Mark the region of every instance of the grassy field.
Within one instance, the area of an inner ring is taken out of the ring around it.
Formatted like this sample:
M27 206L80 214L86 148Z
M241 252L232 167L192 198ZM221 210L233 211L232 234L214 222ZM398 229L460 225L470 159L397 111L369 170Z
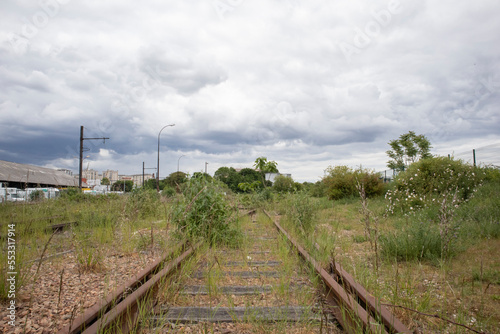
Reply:
M432 207L415 214L387 215L388 200L383 197L368 199L355 198L333 201L324 199L300 198L296 195L285 197L275 206L276 211L286 216L284 223L310 250L326 267L332 258L339 263L373 294L397 314L400 319L411 328L426 333L465 333L470 332L464 325L478 331L500 334L500 185L496 182L484 184L471 200L454 208L451 226L453 233L451 238L440 232L440 210ZM311 219L309 228L304 229L299 221ZM311 207L315 209L308 218L307 213ZM447 246L447 252L442 251Z
M282 215L282 222L309 250L325 267L333 259L342 265L374 295L395 312L406 325L425 333L467 333L466 326L478 331L500 333L500 186L498 180L481 184L474 195L459 205L445 200L417 211L393 214L389 212L391 205L390 199L382 196L367 199L362 196L332 201L325 198L314 198L303 192L288 194L274 194L264 197L257 194L231 195L226 197L232 205L258 206ZM201 228L198 222L215 217L209 212L215 207L230 218L232 209L206 202L210 196L202 197L199 189L191 197L180 195L169 198L159 196L153 191L137 191L125 196L86 196L75 194L57 199L29 204L0 204L0 231L3 245L0 257L0 300L8 302L6 238L9 224L15 224L17 284L17 290L37 281L38 269L44 264L33 264L35 260L72 249L82 272L105 271L104 258L110 254L128 254L154 249L161 251L172 245L175 227L208 233L212 244L221 241L230 244L237 231L229 229L225 235ZM73 221L79 223L63 234L53 235L46 228L53 224ZM193 210L199 213L208 210L206 215L187 215ZM179 222L186 221L187 217L193 220L188 225ZM194 203L202 198L204 202Z

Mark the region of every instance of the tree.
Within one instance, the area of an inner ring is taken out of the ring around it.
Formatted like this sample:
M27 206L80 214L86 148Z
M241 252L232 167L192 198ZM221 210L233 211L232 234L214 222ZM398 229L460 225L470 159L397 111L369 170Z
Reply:
M101 181L101 185L110 185L110 181L109 178L105 177L103 177Z
M201 178L206 180L208 181L212 181L212 177L207 173L201 172L194 172L191 178L192 179L197 179Z
M240 191L247 192L255 192L258 187L260 186L261 182L259 181L254 181L251 183L247 182L243 182L238 184L238 188L242 190Z
M297 187L293 179L290 177L282 175L280 175L276 177L274 181L273 188L276 192L281 193L287 193L295 191Z
M156 180L155 178L151 178L153 179L149 179L144 182L144 189L152 189L156 190L157 189Z
M277 163L274 161L268 161L266 157L260 157L255 160L254 167L260 170L261 175L262 179L262 183L264 184L264 187L266 187L265 176L266 173L279 173L278 169L277 168Z
M174 172L169 175L165 180L165 184L173 188L175 188L179 185L187 181L188 179L187 174L183 172L179 171L180 172Z
M242 182L246 182L251 183L254 181L260 181L261 177L261 174L255 170L251 168L244 168L239 172L240 178L240 183Z
M242 182L240 174L232 167L220 167L214 174L214 178L222 182L228 186L233 192L237 192L239 191L238 184Z
M400 171L404 171L406 167L419 160L432 157L430 153L431 143L424 135L417 135L412 130L407 133L402 135L398 139L390 141L391 150L386 151L386 154L392 159L388 161L387 166L392 169Z
M132 191L133 187L133 181L131 180L122 180L115 182L112 186L112 191L123 191L128 192ZM124 188L125 186L125 190Z

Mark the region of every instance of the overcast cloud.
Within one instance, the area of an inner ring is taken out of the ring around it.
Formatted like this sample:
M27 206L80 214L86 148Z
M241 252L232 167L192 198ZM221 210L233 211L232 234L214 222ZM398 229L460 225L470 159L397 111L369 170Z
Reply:
M111 137L106 141L85 141L89 156L84 165L97 170L118 169L120 173L140 174L143 160L147 167L156 167L158 133L164 125L176 123L161 133L161 177L176 171L178 162L182 171L191 173L204 170L207 161L210 175L221 166L250 167L259 155L276 161L281 172L291 173L296 181L317 181L329 165L345 164L382 170L386 168L388 142L411 130L431 139L434 154L451 154L500 143L500 3L496 0L389 1L357 0L319 1L275 0L151 1L3 0L0 7L0 160L78 170L79 127L85 125L85 137ZM498 156L489 162L500 164Z

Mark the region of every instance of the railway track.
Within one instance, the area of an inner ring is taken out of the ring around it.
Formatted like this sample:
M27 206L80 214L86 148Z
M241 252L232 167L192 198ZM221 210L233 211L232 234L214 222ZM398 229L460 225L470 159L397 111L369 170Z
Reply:
M410 333L410 331L363 289L339 266L333 263L329 272L319 266L314 260L279 224L279 217L273 217L250 210L241 223L247 237L239 249L212 248L183 244L164 258L145 270L128 283L58 333L68 333L134 332L141 333L279 333L357 333L361 332L378 333Z

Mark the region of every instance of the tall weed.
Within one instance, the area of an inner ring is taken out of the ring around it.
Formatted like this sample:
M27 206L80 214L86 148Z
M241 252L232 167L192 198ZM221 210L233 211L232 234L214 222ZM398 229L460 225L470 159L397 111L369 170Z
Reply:
M195 238L200 237L208 241L210 245L225 245L236 247L239 245L243 235L240 228L237 213L230 206L226 196L217 182L200 177L193 177L188 183L183 195L178 200L177 204L173 210L172 216L172 220L177 226L179 232Z
M135 188L129 196L127 202L127 206L129 215L133 218L139 218L154 217L159 213L160 197L156 190L151 189L141 188Z
M281 209L288 217L291 222L303 233L308 234L314 229L314 225L318 210L318 201L304 192L300 192L295 194L287 194L284 201L282 201Z
M460 221L463 228L461 232L465 237L486 238L500 238L500 180L498 181L486 182L482 187L478 189L476 196L467 203L457 209L456 215L456 219Z
M438 226L421 221L410 221L404 226L391 232L387 232L382 234L379 239L381 254L385 259L392 260L406 261L423 260L435 260L440 258L442 254L442 241ZM449 250L449 254L454 251L453 245Z

